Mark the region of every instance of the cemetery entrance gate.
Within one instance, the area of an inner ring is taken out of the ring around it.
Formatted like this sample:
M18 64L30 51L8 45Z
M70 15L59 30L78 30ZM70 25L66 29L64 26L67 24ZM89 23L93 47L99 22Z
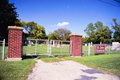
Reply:
M72 44L71 46L72 42L73 41L67 41L53 40L39 39L23 39L22 42L22 55L71 55L72 53Z

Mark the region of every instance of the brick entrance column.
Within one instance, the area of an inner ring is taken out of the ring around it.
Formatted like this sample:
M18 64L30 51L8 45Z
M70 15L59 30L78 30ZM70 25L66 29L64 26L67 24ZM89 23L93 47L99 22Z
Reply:
M8 26L9 33L8 36L8 56L7 60L12 61L21 60L22 58L21 59L22 49L22 33L23 27L12 26Z
M70 41L72 41L72 56L82 56L82 35L78 34L70 34Z

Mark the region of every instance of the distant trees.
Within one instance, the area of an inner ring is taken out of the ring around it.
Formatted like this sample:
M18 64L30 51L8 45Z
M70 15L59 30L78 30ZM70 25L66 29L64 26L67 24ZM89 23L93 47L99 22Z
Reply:
M61 39L58 34L54 33L55 32L50 32L48 35L48 39L57 40L61 40Z
M82 43L88 43L88 39L90 38L86 37L82 37Z
M8 26L12 26L17 25L15 26L19 25L21 24L15 23L20 20L17 19L18 15L16 11L17 8L15 7L13 3L9 3L8 0L0 0L0 38L6 38L7 40L8 36L8 28L7 30Z
M114 25L112 25L112 27L114 30L113 37L114 41L116 41L120 42L120 24L117 23L117 19L115 18L113 19Z
M34 21L31 21L31 22L20 21L20 23L24 28L27 34L25 34L25 32L23 33L23 36L30 37L30 38L35 38L35 39L45 39L46 38L46 33L44 27L40 25L37 25L37 23L35 23ZM27 35L28 34L28 35Z
M34 33L34 38L37 39L45 39L46 35L44 27L40 25L39 25L35 28Z
M55 30L52 34L52 32L48 34L48 39L58 40L62 40L66 41L69 40L69 36L71 33L71 31L65 28L61 28L57 30Z
M87 41L89 42L100 43L100 42L107 43L111 42L112 35L111 37L112 33L112 31L110 30L108 26L104 26L102 22L98 21L93 25L93 23L88 24L87 28L84 30L88 36L89 37Z

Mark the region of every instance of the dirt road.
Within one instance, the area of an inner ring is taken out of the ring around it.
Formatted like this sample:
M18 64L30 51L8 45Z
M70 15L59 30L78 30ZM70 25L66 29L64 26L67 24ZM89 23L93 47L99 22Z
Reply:
M109 75L93 69L79 63L72 61L66 61L56 62L50 63L46 63L40 60L36 60L39 62L35 64L35 66L32 71L29 75L27 80L120 80L120 77L115 76L113 75Z

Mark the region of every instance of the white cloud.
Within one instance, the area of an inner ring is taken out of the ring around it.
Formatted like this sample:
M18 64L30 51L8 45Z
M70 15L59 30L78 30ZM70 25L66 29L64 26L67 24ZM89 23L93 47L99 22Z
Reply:
M61 22L63 23L59 23L55 26L62 26L69 25L69 22Z
M63 23L54 24L56 25L52 25L49 27L61 26L69 25L69 22L61 22Z

